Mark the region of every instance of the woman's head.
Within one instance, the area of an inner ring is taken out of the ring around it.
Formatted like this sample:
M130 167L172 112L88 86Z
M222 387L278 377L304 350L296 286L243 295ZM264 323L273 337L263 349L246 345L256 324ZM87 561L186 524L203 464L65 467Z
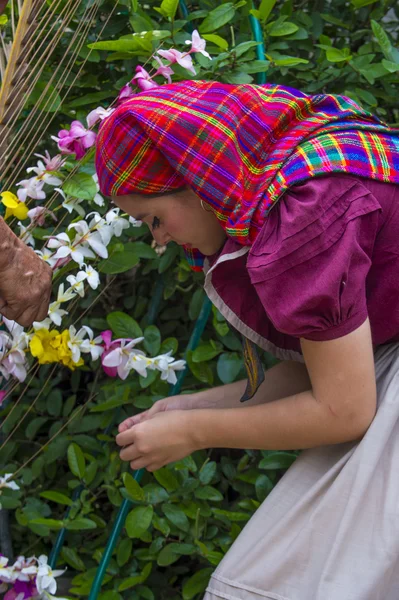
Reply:
M218 251L223 244L226 235L220 223L212 211L201 205L201 199L188 187L179 190L151 195L133 194L114 196L113 201L125 212L137 219L145 222L149 227L154 238L159 245L164 245L171 241L175 242L180 245L196 248L204 255L211 255Z

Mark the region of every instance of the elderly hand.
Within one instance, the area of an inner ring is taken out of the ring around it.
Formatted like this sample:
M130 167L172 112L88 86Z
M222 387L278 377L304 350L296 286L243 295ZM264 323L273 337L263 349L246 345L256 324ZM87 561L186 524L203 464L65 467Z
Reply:
M117 435L116 441L119 446L124 446L120 453L121 460L130 461L131 468L135 470L144 468L152 472L167 464L184 458L197 449L194 437L191 431L192 420L190 416L192 411L172 410L172 411L156 413L153 417L146 420Z
M13 320L25 327L29 326L35 321L41 321L47 316L51 293L52 269L30 248L14 234L0 217L0 313L8 319Z

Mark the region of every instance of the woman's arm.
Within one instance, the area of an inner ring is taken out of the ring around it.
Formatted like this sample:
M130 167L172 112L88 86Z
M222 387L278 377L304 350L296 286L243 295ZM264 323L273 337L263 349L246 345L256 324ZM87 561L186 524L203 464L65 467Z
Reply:
M339 339L322 342L302 341L302 347L311 382L311 390L291 395L270 403L227 410L223 409L191 411L189 416L191 434L197 448L221 447L257 449L299 449L350 441L361 437L370 425L376 411L376 391L374 363L369 320L355 331Z
M265 379L257 391L253 398L243 403L240 400L246 388L247 380L243 380L202 391L189 395L191 408L239 408L257 405L266 403L310 389L311 385L306 366L302 363L291 361L284 361L265 371Z

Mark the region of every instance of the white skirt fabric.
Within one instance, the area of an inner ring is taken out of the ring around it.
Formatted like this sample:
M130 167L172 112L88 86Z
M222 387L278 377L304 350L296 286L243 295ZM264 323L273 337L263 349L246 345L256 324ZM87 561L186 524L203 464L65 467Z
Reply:
M217 568L210 580L204 600L399 600L399 344L390 344L378 348L375 354L375 361L378 401L377 413L368 431L360 442L321 447L304 451L255 513Z

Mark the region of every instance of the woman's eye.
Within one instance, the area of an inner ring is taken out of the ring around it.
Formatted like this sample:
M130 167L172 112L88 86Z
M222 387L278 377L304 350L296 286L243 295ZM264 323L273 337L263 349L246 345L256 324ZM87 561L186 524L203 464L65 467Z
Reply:
M160 221L158 217L154 217L154 218L152 222L151 228L154 229L158 228L160 225Z

